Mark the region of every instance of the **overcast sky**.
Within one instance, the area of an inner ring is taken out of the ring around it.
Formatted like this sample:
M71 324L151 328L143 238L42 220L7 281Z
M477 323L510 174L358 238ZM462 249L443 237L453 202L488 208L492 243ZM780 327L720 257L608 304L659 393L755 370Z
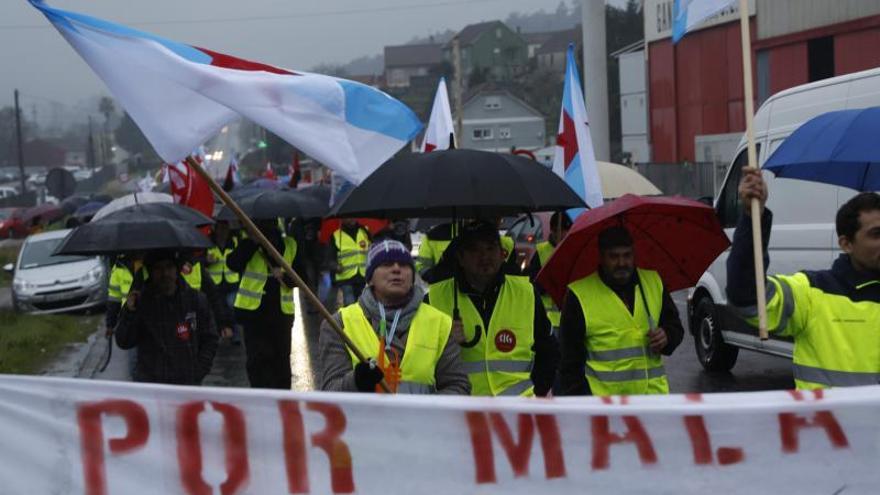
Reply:
M345 63L357 57L382 53L383 46L406 43L412 38L451 28L456 30L470 23L505 18L512 12L554 11L561 0L322 0L48 0L50 5L125 24L175 40L286 68L305 70L322 63ZM69 104L96 94L108 94L104 86L41 14L25 0L0 0L0 106L11 105L13 88L18 88L29 98L49 99ZM626 0L610 0L617 6Z

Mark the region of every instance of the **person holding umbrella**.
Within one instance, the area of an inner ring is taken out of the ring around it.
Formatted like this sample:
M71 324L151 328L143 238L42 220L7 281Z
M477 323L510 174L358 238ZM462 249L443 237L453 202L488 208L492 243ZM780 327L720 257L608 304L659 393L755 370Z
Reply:
M331 265L335 267L333 279L333 295L340 289L343 295L343 305L347 306L353 304L365 287L365 273L366 257L371 241L368 232L354 218L344 218L341 223L340 228L335 231L331 237L332 257Z
M668 394L669 387L660 353L669 356L683 340L683 329L675 304L657 271L637 268L633 238L623 225L613 225L602 230L598 236L599 266L597 271L568 285L562 309L560 331L562 354L559 389L561 395L597 395Z
M227 258L228 267L241 275L238 291L234 301L235 319L243 325L246 351L246 366L250 385L255 388L276 388L289 390L291 386L290 352L291 344L291 332L294 315L293 281L283 273L282 268L274 264L269 256L260 248L259 244L250 238L243 238ZM256 226L291 266L297 266L297 242L291 237L282 235L275 218L261 218L255 220Z
M479 220L461 227L458 238L446 250L446 258L440 263L455 263L454 277L431 284L428 299L430 304L453 318L453 336L462 348L462 359L471 384L472 395L497 396L544 396L549 392L554 380L558 358L558 347L538 293L527 277L506 274L502 269L505 258L496 224Z
M203 294L189 287L179 276L182 261L178 251L171 250L158 250L147 252L144 262L151 275L141 290L131 290L127 295L115 333L117 345L123 349L138 349L134 376L134 381L171 384L198 385L210 371L217 347L218 338L214 321L207 299Z
M363 353L374 358L370 363L359 361L352 352L346 349L341 338L324 322L320 331L319 350L322 366L320 386L324 391L372 392L377 390L377 385L384 376L393 392L402 393L469 394L470 386L460 360L458 346L451 334L452 322L449 316L422 302L425 291L414 284L415 276L413 259L404 245L396 240L383 240L374 244L368 252L366 274L368 284L356 303L343 307L335 316L345 333Z
M806 271L788 275L766 276L767 319L769 331L794 338L793 373L797 390L808 390L842 386L875 385L880 379L880 333L877 328L880 317L880 195L875 192L861 192L838 208L835 224L841 253L828 270ZM730 302L750 324L757 325L755 276L750 209L745 207L735 232L727 267L727 293ZM764 206L770 193L760 170L744 168L738 192L743 205L758 200L762 212L763 252L765 267L769 264L768 247L773 217L771 211Z

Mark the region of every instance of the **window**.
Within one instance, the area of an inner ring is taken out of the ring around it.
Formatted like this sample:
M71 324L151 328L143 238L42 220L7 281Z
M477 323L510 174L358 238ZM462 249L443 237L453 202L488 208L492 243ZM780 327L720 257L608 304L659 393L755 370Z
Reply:
M501 104L501 98L497 96L488 96L484 101L484 108L488 110L496 110L501 109L502 105Z
M739 217L742 211L738 193L738 188L742 172L742 167L746 166L748 161L748 149L743 149L734 161L732 165L726 181L723 186L718 198L716 205L718 216L723 228L732 228L736 226ZM760 154L760 145L756 143L756 155Z
M499 138L502 139L511 139L511 131L509 127L503 127L499 129Z
M493 138L492 128L474 128L473 131L473 140L486 140Z
M770 87L770 73L769 50L762 50L757 52L756 62L757 78L757 102L759 106L771 96Z
M499 27L497 27L495 32L497 40L502 38L502 29Z
M835 63L834 56L834 40L832 36L819 38L808 40L808 65L809 81L811 82L829 78L834 76L834 67Z

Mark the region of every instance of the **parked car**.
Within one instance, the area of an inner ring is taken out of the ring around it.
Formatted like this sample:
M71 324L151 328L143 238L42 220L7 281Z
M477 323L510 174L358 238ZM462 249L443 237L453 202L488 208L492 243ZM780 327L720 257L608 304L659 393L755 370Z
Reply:
M15 238L23 238L27 236L28 232L28 225L24 218L24 213L27 208L14 208L8 215L0 221L0 239Z
M19 195L18 190L13 187L9 186L0 186L0 199L4 199L14 197Z
M23 244L16 263L6 265L4 269L13 274L12 298L14 310L29 313L51 313L98 308L105 304L107 295L107 268L101 257L71 256L52 256L53 251L71 230L67 229L33 235L27 238Z
M773 211L774 216L769 246L769 273L790 273L807 269L828 269L839 252L834 224L837 208L856 194L854 190L821 183L777 178L767 171L764 175L770 191L767 207ZM711 371L728 371L735 365L740 348L790 358L793 351L792 340L771 335L769 340L761 341L755 328L747 324L728 308L725 288L727 283L726 263L728 252L724 252L706 271L689 295L688 314L698 359L704 368ZM770 97L760 108L753 119L760 167L785 139L804 122L823 113L845 109L880 106L880 69L873 69L791 88ZM747 144L744 138L739 144L736 154L714 204L722 225L731 239L742 209L738 194L741 170L747 161Z
M548 212L537 212L530 215L524 215L518 218L507 231L506 235L513 238L517 266L519 266L521 271L525 271L528 267L536 251L536 245L540 242L547 240L550 232L550 219L552 214Z

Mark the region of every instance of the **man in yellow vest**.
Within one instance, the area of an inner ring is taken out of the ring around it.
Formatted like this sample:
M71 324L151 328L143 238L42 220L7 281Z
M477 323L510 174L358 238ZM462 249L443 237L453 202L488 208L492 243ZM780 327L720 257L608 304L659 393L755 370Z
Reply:
M864 192L853 197L838 209L835 221L839 247L843 251L828 270L806 271L788 275L775 275L766 277L767 321L769 330L794 339L793 373L797 390L808 390L842 386L873 385L880 381L880 193ZM757 326L756 298L750 205L751 199L759 200L761 208L765 266L769 265L768 246L772 223L772 212L764 207L769 193L760 171L745 168L739 190L743 213L737 226L727 264L727 292L730 303L753 325Z
M228 267L242 275L234 303L236 321L242 324L247 358L246 365L250 386L256 388L276 388L289 390L291 385L290 349L294 310L293 288L294 284L254 240L245 237L227 258ZM275 219L256 219L255 223L261 232L290 265L296 267L297 253L297 242L291 237L283 237Z
M211 236L214 246L207 251L205 260L207 272L218 292L219 297L225 304L226 309L231 313L234 301L240 278L239 274L228 267L227 258L237 245L237 241L231 234L228 221L217 219L214 225ZM240 345L241 339L238 326L233 322L231 329L221 329L221 337L230 338L233 344Z
M333 293L335 296L337 290L342 290L344 306L355 303L365 285L365 276L366 256L371 242L368 232L354 219L343 219L340 228L334 232L331 238L331 248L332 256L335 263L335 270L333 282Z
M572 224L571 220L565 212L555 212L550 219L550 230L547 241L542 241L536 244L535 248L535 252L531 259L528 269L528 274L530 279L533 283L541 269L547 262L553 253L557 245L567 234ZM552 326L554 335L558 335L558 330L561 318L561 312L551 297L545 293L539 286L536 286L541 294L542 302Z
M558 357L558 346L550 330L550 325L537 292L526 276L507 275L502 269L505 257L496 225L490 222L478 221L463 226L458 237L448 249L447 256L454 258L456 265L455 276L432 284L429 290L429 303L454 318L453 334L462 349L462 360L472 386L472 395L497 396L544 396L549 392L554 379Z
M398 393L429 394L469 394L470 386L460 360L458 345L451 336L452 321L449 316L422 302L424 291L414 284L414 265L410 253L401 242L393 240L380 240L369 250L366 275L369 285L361 294L357 302L341 309L334 317L361 353L373 359L370 363L362 363L344 346L341 338L324 321L319 336L319 349L321 369L320 388L325 391L374 392L384 376L390 388Z
M599 233L599 268L595 273L569 284L562 310L560 333L562 356L560 368L560 393L564 395L616 395L667 394L669 389L661 355L670 355L683 339L683 330L676 307L657 272L636 267L632 237L624 226L613 226Z

